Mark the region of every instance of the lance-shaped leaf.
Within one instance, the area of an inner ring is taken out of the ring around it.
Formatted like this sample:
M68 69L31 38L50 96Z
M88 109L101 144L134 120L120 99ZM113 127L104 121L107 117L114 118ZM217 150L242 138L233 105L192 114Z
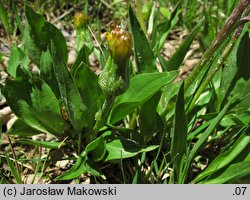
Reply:
M157 71L156 64L156 60L154 56L153 52L149 44L144 32L141 27L139 22L134 12L130 5L129 9L129 13L130 23L132 31L133 40L135 55L137 67L140 73L141 72L153 72Z
M67 125L61 117L59 103L48 85L39 79L31 79L30 81L27 79L21 79L19 80L11 80L6 83L6 85L1 89L9 105L15 114L20 118L28 125L39 131L56 135L62 134L67 127Z
M98 76L93 72L91 70L86 64L82 63L80 65L75 71L74 81L84 103L88 109L85 112L85 116L88 116L88 122L89 126L93 126L95 120L95 116L96 112L100 109L104 101L104 97L101 89L98 83Z
M75 84L67 67L64 63L60 58L57 53L55 46L52 41L51 48L51 54L53 61L53 66L55 74L61 97L70 121L75 130L80 131L83 127L87 127L89 125L88 123L87 108L83 102L82 98Z
M222 184L228 182L232 180L238 179L245 176L250 174L250 161L242 161L244 162L235 163L229 166L225 169L223 171L220 175L215 178L203 181L200 183L207 184Z
M177 98L175 110L174 125L174 129L172 138L171 149L171 156L173 161L175 172L177 176L177 180L179 180L181 172L182 169L180 168L182 160L185 155L186 151L187 133L187 121L185 112L184 93L184 83L182 83Z
M120 120L135 109L137 107L141 105L148 100L155 94L165 86L173 81L177 74L176 70L171 72L159 73L148 73L136 75L136 76L132 78L128 89L125 93L118 97L111 111L110 116L110 123L114 123Z
M167 66L164 68L168 71L174 70L178 70L182 63L187 53L190 48L190 46L192 43L201 26L203 23L203 21L196 26L192 32L185 40L169 60L167 63Z
M193 182L198 182L210 175L221 169L227 165L241 153L250 143L250 135L246 134L242 134L240 138L238 138L236 142L226 151L222 153L214 159L212 163L201 173L197 176Z
M126 139L121 137L116 137L112 136L106 140L106 149L108 153L107 158L106 156L105 161L109 161L118 159L122 159L132 157L140 153L145 152L152 151L159 147L157 146L159 145L143 146L142 146L131 140Z
M24 39L25 47L29 55L37 66L40 66L40 59L42 51L46 51L47 47L51 42L52 40L55 45L58 55L63 62L67 64L68 54L66 42L66 41L60 30L59 30L53 25L45 20L43 16L35 12L32 8L27 5L26 4L25 10L25 14L28 22L25 28L24 37Z
M57 98L59 99L60 95L60 93L57 82L55 75L54 69L53 66L53 62L49 49L46 49L48 50L44 52L44 51L42 52L40 60L40 74L39 74L41 79L45 81L50 87L54 93Z
M22 49L21 49L15 44L11 47L11 51L10 58L8 64L7 71L11 76L15 78L16 76L16 72L19 65L23 66L23 67L28 69L29 60L28 56L24 53Z
M18 143L23 144L25 144L37 146L43 147L51 149L59 149L61 146L65 146L65 143L62 142L44 141L31 140L27 139L20 139L15 141Z

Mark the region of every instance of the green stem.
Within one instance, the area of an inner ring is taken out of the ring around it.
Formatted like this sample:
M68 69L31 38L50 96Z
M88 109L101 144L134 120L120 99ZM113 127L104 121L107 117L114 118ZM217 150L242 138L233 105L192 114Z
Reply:
M112 96L107 96L107 98L106 98L101 110L98 112L100 112L97 117L96 122L94 126L93 131L91 135L91 139L95 139L99 130L103 127L106 121L109 114L111 108L113 104L115 98Z
M82 132L78 133L78 154L79 156L81 152L82 138L82 133L80 133Z
M223 64L228 56L231 52L233 48L236 41L235 39L232 39L228 45L223 52L221 56L215 66L209 73L208 71L208 75L202 83L197 91L194 96L189 107L188 112L189 113L195 106L195 104L198 99L203 92L204 90L212 79L216 73Z
M212 68L208 74L208 75L205 80L204 80L195 94L192 100L188 110L188 114L195 106L195 104L198 99L203 92L207 86L219 69L223 64L231 52L235 44L241 33L245 22L247 22L248 21L244 19L246 18L241 18L243 19L236 23L239 25L235 31L235 32L229 43L225 49L224 50L221 56L215 66L215 67ZM248 8L245 13L242 15L247 14L249 13Z
M224 26L219 32L216 37L213 41L193 70L186 80L184 90L186 91L198 75L202 68L210 61L214 58L214 53L218 48L225 40L231 33L235 28L236 23L237 25L238 20L242 14L249 4L250 0L241 0L237 7L234 10L230 16L227 20Z

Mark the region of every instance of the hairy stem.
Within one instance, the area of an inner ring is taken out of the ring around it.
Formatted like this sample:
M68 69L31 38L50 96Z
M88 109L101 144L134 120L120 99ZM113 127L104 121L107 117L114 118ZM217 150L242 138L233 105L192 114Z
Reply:
M227 20L224 26L219 32L216 37L211 44L202 57L186 80L184 90L186 91L195 79L201 70L209 61L213 59L213 55L214 53L218 48L231 33L235 28L239 19L244 11L250 3L250 0L241 0L236 8L235 8L230 16Z
M103 127L109 114L111 108L113 104L115 98L112 96L107 96L107 97L100 111L98 112L100 112L97 117L96 122L94 126L92 136L91 134L91 139L95 139L97 134L101 127Z
M194 107L196 102L204 90L212 79L219 69L223 64L231 52L233 48L241 33L244 26L244 23L248 22L250 20L249 17L244 17L244 15L248 15L249 11L248 8L245 13L244 11L243 17L242 19L238 21L236 25L238 25L238 26L235 31L234 34L229 43L224 50L221 56L214 67L209 71L208 75L202 83L197 91L194 96L189 107L188 112L190 112Z

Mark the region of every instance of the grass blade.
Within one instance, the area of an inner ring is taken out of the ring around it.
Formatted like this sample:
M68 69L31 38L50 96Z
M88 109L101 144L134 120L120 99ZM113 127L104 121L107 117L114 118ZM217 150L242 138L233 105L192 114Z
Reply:
M199 150L207 139L208 137L215 129L220 122L224 115L225 115L231 104L232 99L222 110L218 115L212 122L206 130L201 136L197 142L196 142L194 146L190 152L187 163L185 167L185 171L184 174L186 175L190 164L193 159L198 152Z
M245 176L250 174L250 161L243 161L245 162L241 162L233 164L228 167L224 170L223 171L220 175L213 179L207 180L200 183L207 184L220 184L228 182L233 180L238 179Z
M185 113L184 94L184 84L183 82L179 90L179 92L177 98L176 106L175 110L174 129L171 147L171 157L173 161L174 168L176 176L176 180L179 182L181 177L180 176L182 169L180 168L181 164L181 163L186 152L187 131L188 127L187 126L187 121Z
M244 134L231 146L231 148L224 152L214 159L212 163L201 173L198 176L193 182L198 182L204 178L212 174L226 166L228 164L242 152L244 148L246 148L250 143L250 135Z
M9 23L7 11L2 2L2 0L0 0L0 20L2 23L7 34L10 35L10 23Z
M178 69L181 65L192 43L200 28L203 23L203 21L196 26L192 32L181 45L171 58L169 60L167 63L167 67L166 65L165 68L167 71L178 70Z
M158 123L157 123L159 116L156 110L158 104L162 93L162 91L160 91L157 93L151 98L147 101L140 107L139 120L140 132L143 137L144 144L146 144L151 138L157 129L158 128Z
M14 177L18 184L23 184L23 183L19 174L16 168L15 167L14 163L9 157L9 155L5 155L7 156L5 157L8 165L10 168L11 172L12 172Z
M167 38L169 34L169 33L175 25L176 25L179 13L179 2L178 2L175 8L171 14L170 18L166 23L162 23L157 26L156 29L155 35L153 39L153 43L155 48L153 49L156 49L155 55L159 56L159 54L162 49Z
M60 147L65 145L65 143L61 142L54 142L48 141L50 142L42 141L33 140L25 139L19 139L21 140L16 140L17 143L26 144L30 145L39 146L51 149L59 149Z
M154 57L153 51L152 50L149 44L146 36L140 25L140 24L134 12L130 5L129 10L129 16L132 32L133 37L134 47L136 62L138 70L140 73L145 72L153 72L157 71L156 64L156 60Z

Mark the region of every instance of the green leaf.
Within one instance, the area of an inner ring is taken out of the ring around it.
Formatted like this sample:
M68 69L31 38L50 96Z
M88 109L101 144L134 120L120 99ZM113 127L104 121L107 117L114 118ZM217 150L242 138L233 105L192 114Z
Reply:
M33 136L34 135L41 134L41 131L39 131L34 128L30 126L21 119L17 119L15 122L8 131L7 134L20 136L21 137Z
M31 140L27 139L19 139L14 141L21 144L26 144L31 145L43 147L51 149L59 149L61 147L66 145L66 144L62 142L60 142L48 141L50 142L44 141Z
M200 183L205 184L220 184L228 182L233 180L238 179L250 174L250 161L243 161L245 162L241 162L233 164L224 169L220 175L215 178L200 182Z
M193 182L198 182L210 175L221 169L227 165L242 152L244 148L246 148L250 142L250 135L244 134L242 134L232 146L226 151L222 153L214 159L212 163L201 173L195 178Z
M129 10L129 16L133 39L135 55L137 67L139 72L142 73L153 72L157 71L156 64L156 60L154 56L153 52L149 44L144 32L141 27L139 22L130 5Z
M250 124L250 111L243 111L240 113L236 113L235 115L236 117L240 122L241 123L245 125L246 125Z
M19 65L23 66L24 68L28 69L29 59L27 55L15 44L11 47L11 49L10 58L8 62L7 72L13 77L15 78L16 76L16 71Z
M104 157L106 153L106 145L104 140L102 136L99 137L90 143L86 146L85 150L88 156L88 158L90 158L94 160L95 161L101 161Z
M91 50L85 45L83 45L77 56L77 57L73 65L70 70L72 77L75 77L76 72L81 63L83 63L89 66L89 56L91 52Z
M30 126L42 132L46 133L50 133L55 135L59 135L63 133L67 126L65 122L61 117L60 109L59 104L56 98L51 90L48 85L39 79L32 79L32 84L26 79L22 80L9 80L6 84L2 89L2 93L3 93L9 105L14 113L26 123Z
M5 30L8 35L10 35L10 25L7 11L2 2L2 0L0 0L0 20L2 23Z
M241 112L240 111L226 115L223 119L222 118L221 125L225 127L233 125L242 126L248 125L250 122L250 111L243 111Z
M2 128L0 131L0 146L2 143ZM2 120L1 119L0 122L1 128L3 124ZM0 159L0 165L1 163L1 157Z
M87 172L91 174L93 176L104 176L103 174L95 162L94 163L91 159L87 159L85 163L85 165ZM104 178L105 180L105 177Z
M39 65L40 61L40 59L41 51L46 49L49 39L48 34L43 31L43 28L45 24L45 20L44 20L43 16L40 15L34 12L33 9L26 4L25 11L25 13L28 23L25 28L24 37L24 41L25 47L27 50L30 56L35 64Z
M75 84L81 96L84 103L88 109L84 113L87 118L88 118L88 122L89 126L93 127L95 120L95 116L96 112L100 109L104 101L104 97L101 89L98 83L98 76L93 72L90 69L86 64L82 63L76 70L75 74L74 79Z
M4 53L0 52L0 63L4 62L3 61L3 54Z
M238 77L242 77L246 80L248 80L250 77L250 67L249 69L250 58L249 54L250 50L250 44L249 31L247 31L243 36L240 42L237 53L237 65L238 71L237 75Z
M33 11L33 9L26 4L25 11L26 16L28 23L25 30L24 36L25 46L29 54L29 55L35 63L39 66L40 62L40 58L42 51L46 51L48 45L53 41L54 44L58 55L62 61L62 62L67 63L68 55L66 41L60 30L50 23L45 21L42 15L39 14Z
M25 14L28 21L36 38L40 38L39 37L42 31L45 21L42 15L38 14L39 13L34 12L34 10L26 4L25 10ZM38 40L36 41L40 48L44 46L43 43L45 41L41 41L39 42ZM41 38L39 39L43 39L45 38Z
M46 82L50 87L57 98L58 100L60 96L60 93L57 82L53 66L53 61L49 50L48 48L46 52L43 51L41 55L40 66L40 78Z
M18 9L18 2L12 2L12 8L13 16L15 16L15 21L19 30L20 30L21 34L22 36L24 32L24 24L23 26L21 16Z
M158 108L160 115L160 116L164 117L168 114L170 114L170 110L172 113L173 109L174 111L175 103L172 102L176 100L174 99L173 101L173 98L177 96L179 89L181 85L181 82L176 82L178 83L173 83L166 85L168 86L164 88L163 91L161 102L159 107Z
M66 41L63 35L59 29L58 29L52 24L48 22L46 22L45 25L45 30L48 35L49 35L53 42L55 46L56 51L61 60L66 64L67 64L68 58L68 51Z
M159 56L159 54L164 45L165 42L169 34L169 33L175 25L176 25L179 13L179 6L180 4L178 3L175 8L171 14L170 19L166 22L164 22L158 25L155 29L156 30L153 37L153 42L151 42L155 45L153 45L156 52L155 51L155 55Z
M5 155L7 156L5 157L8 165L10 169L13 174L14 177L18 184L23 184L23 183L19 174L16 168L15 167L14 163L9 157L9 155Z
M102 172L101 172L93 161L89 159L79 156L77 159L76 163L65 173L55 179L58 181L59 179L60 181L65 180L70 180L75 179L82 175L83 174L88 172L89 173L94 176L103 176Z
M78 156L77 160L74 164L68 171L63 174L59 176L55 179L56 181L61 180L59 181L66 180L71 180L79 177L79 176L87 171L85 165L85 160L80 156Z
M226 61L225 66L222 73L221 83L220 88L221 88L221 92L219 96L219 100L221 101L222 106L224 105L230 95L230 93L233 94L235 89L237 90L234 85L240 84L236 82L242 77L248 78L247 77L249 73L249 72L244 63L248 62L247 61L247 57L246 59L249 44L245 44L243 43L248 41L245 41L250 39L246 37L247 32L245 31L249 29L245 28L242 32L235 44L232 51L228 57ZM239 95L240 98L243 95Z
M201 133L204 133L202 131L206 128L211 124L212 120L208 120L210 121L207 121L203 124L197 128L192 132L188 134L188 138L187 139L188 141L192 141L195 137L196 136ZM223 120L222 118L221 122Z
M132 78L128 89L125 93L118 97L115 103L114 104L110 114L110 122L111 124L116 122L120 120L135 109L137 107L141 105L148 100L155 94L165 86L173 81L177 74L177 73L178 72L174 71L173 72L159 73L151 73L141 74L137 75Z
M169 60L167 63L167 66L165 66L165 70L170 71L174 70L178 70L182 63L194 39L200 28L203 23L203 21L196 26L192 32L185 40Z
M80 132L83 127L87 127L89 126L89 122L88 115L85 115L86 111L87 113L87 108L83 101L75 84L67 67L60 58L57 54L56 48L55 47L53 43L51 45L51 53L53 61L53 66L60 93L62 99L70 121L75 130L79 131Z
M108 154L106 158L105 157L105 161L109 161L118 159L122 159L132 157L140 153L145 152L152 151L158 148L158 145L151 145L153 146L144 147L131 140L126 139L121 137L114 137L110 136L106 141L106 147Z
M237 98L239 102L235 105L234 109L237 110L248 110L250 106L250 79L246 80L244 78L240 78L237 82L234 88L231 92L231 96Z
M143 138L144 136L144 143L146 143L153 135L157 129L158 128L157 126L158 114L156 110L158 104L162 93L160 90L158 93L157 93L142 105L141 104L139 115L140 134Z
M225 67L222 71L222 75L220 85L220 92L218 96L218 99L222 102L218 102L221 103L223 105L226 101L228 97L235 85L235 76L237 72L236 63L236 52L235 47L227 59L225 63Z
M174 127L174 128L171 145L171 159L172 157L174 167L178 182L180 182L182 169L180 168L181 164L182 161L186 153L187 135L187 129L188 129L186 116L185 112L184 93L184 82L183 82L178 93L175 110Z
M197 154L199 150L207 139L212 133L220 122L223 117L229 108L231 104L231 100L221 111L217 116L217 117L213 119L213 120L206 130L204 132L199 138L190 152L188 159L188 164L186 166L186 170L196 154Z
M36 65L39 66L41 54L41 50L39 48L35 43L34 39L32 38L34 37L31 32L31 28L29 24L26 24L23 35L24 47L25 52Z

